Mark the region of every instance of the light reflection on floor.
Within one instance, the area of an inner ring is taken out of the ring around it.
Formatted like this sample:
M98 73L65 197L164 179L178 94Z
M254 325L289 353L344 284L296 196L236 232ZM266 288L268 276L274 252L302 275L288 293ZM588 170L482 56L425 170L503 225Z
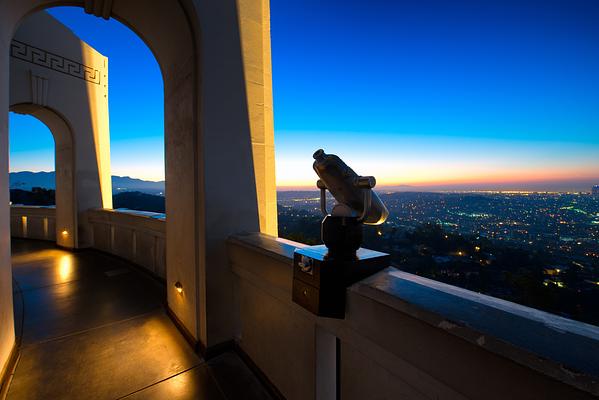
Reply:
M18 332L22 330L20 359L9 388L8 400L31 399L115 399L119 398L160 399L184 399L191 398L214 399L269 399L268 394L248 369L234 353L227 353L206 362L196 355L182 337L164 311L163 302L165 295L163 285L149 278L123 261L98 252L84 251L73 253L53 247L50 243L16 240L13 243L13 276L18 283L15 298L24 297L24 309L15 304L16 321L24 321ZM127 273L112 274L108 272L123 269L131 270ZM234 384L237 379L244 384Z

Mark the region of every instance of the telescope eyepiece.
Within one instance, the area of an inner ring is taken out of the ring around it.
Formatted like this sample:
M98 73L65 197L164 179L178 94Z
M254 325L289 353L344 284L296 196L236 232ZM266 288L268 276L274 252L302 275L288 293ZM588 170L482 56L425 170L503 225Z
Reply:
M376 185L376 181L375 177L371 176L358 176L354 181L354 185L359 188L366 189L371 189L375 187Z
M324 151L323 149L319 149L313 154L313 158L318 161L324 161L324 160L327 155Z

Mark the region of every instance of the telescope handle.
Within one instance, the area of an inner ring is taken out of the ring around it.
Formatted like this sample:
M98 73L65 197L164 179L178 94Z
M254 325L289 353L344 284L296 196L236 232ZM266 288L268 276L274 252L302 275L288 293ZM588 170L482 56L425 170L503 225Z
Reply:
M354 182L354 186L358 188L365 189L371 189L375 187L376 185L376 181L375 177L371 176L359 176L355 178Z
M317 186L320 190L320 203L321 211L325 216L329 214L328 213L326 206L326 185L319 179L317 182Z
M364 190L364 207L361 215L358 220L359 222L363 222L368 215L369 214L372 202L372 190L373 189L369 188Z
M361 189L364 189L364 206L361 215L358 220L359 222L363 222L368 215L372 204L372 188L374 188L376 184L376 179L372 176L358 176L354 182L354 186Z

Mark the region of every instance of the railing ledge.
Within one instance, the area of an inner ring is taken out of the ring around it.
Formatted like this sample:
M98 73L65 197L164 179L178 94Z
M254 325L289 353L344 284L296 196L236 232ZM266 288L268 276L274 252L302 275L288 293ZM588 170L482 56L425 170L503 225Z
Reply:
M351 307L357 301L374 302L389 310L418 320L432 327L462 339L477 347L528 368L550 378L587 393L599 396L599 328L510 302L477 293L411 274L390 267L348 288L348 313L344 322L315 317L314 321L328 330L344 336L344 331L364 334L374 343L390 350L394 347L393 339L384 326L370 326L361 320L375 321L372 315L366 315L368 306L361 311ZM291 266L294 250L306 245L259 233L242 233L230 237L228 242L260 254L289 267L284 279L291 279ZM291 281L283 285L279 284L273 294L290 287ZM290 297L290 293L283 296L279 300ZM265 277L273 274L264 271Z

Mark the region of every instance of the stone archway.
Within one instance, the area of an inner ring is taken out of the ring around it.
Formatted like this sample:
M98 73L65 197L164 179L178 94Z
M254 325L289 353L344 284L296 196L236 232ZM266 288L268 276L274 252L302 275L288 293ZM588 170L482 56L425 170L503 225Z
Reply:
M199 111L198 50L189 15L190 4L183 7L180 2L166 1L71 1L25 0L0 7L0 13L3 17L2 34L0 41L0 61L10 53L3 43L10 43L21 22L32 13L41 9L62 5L82 6L87 13L106 18L114 17L129 27L140 36L154 54L160 66L164 81L166 169L167 225L167 281L171 285L178 281L185 285L184 296L178 296L172 291L168 291L169 308L194 340L200 341L205 330L200 322L203 313L199 304L200 242L198 224L202 223L203 217L200 190L201 181L197 171L200 162L199 141ZM0 247L1 258L6 261L9 251L7 244ZM0 93L0 114L4 108L8 111L5 101L6 93ZM0 82L7 82L6 71L0 68ZM2 285L10 281L10 274L2 278ZM105 200L101 205L112 207ZM3 190L5 185L0 181Z
M91 208L112 208L112 202L109 142L108 109L108 59L81 40L66 27L45 12L37 12L22 20L10 44L10 87L9 104L12 111L31 114L44 122L52 131L56 142L57 158L57 207L57 243L66 247L78 248L90 246L92 233L84 213ZM67 158L64 154L65 150L69 153ZM69 162L63 168L64 161ZM63 178L62 173L69 175Z
M238 231L259 231L276 234L276 200L274 176L274 130L272 124L272 100L270 70L269 0L220 0L216 1L170 0L75 0L67 1L45 0L23 0L0 4L0 88L8 86L8 46L21 20L35 11L54 6L82 6L88 13L105 18L116 18L138 34L154 54L162 71L164 86L165 116L167 243L167 298L169 308L191 340L204 349L235 338L237 327L233 279L226 252L225 238ZM7 210L0 208L0 311L11 309L10 268L7 234L8 220ZM0 361L5 360L14 340L9 316L0 322ZM0 149L6 149L7 92L0 91ZM0 173L0 204L8 203L7 179ZM0 150L0 171L7 171L6 150ZM182 294L174 289L175 281L183 284Z
M77 248L77 207L76 202L74 150L73 135L67 122L55 112L48 108L33 104L18 104L10 106L10 111L35 117L49 128L54 138L55 146L56 198L56 241L59 246L70 248Z

